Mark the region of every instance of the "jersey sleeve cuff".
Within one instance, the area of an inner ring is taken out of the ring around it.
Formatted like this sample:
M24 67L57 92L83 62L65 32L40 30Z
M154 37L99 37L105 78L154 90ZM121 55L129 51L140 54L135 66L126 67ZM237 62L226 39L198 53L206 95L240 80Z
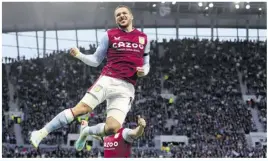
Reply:
M83 56L83 55L80 51L75 57L81 60L82 60Z

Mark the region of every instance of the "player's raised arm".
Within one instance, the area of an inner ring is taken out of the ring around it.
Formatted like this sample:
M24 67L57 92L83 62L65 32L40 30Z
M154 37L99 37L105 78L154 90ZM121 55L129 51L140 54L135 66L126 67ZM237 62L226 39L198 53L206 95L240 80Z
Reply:
M131 143L135 140L133 139L136 139L142 135L144 131L144 129L146 126L146 121L142 118L139 116L138 117L138 126L134 129L124 129L123 133L123 137L125 140L126 141Z
M86 55L80 52L79 49L75 48L72 48L70 52L71 55L79 59L85 63L86 64L90 66L96 67L100 65L104 58L105 58L107 54L108 44L108 40L109 42L107 31L101 40L100 44L94 54L90 55Z
M145 76L149 73L150 69L150 54L149 56L150 48L150 42L148 41L145 47L144 56L144 62L143 67L137 67L137 75L140 77Z

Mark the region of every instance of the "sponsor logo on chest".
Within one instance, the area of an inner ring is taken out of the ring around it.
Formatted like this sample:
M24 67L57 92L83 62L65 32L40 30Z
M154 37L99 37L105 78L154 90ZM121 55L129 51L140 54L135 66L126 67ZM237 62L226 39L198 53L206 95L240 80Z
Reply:
M138 41L136 42L132 42L124 41L121 37L117 36L119 37L114 37L114 39L112 44L112 48L116 49L117 50L126 50L131 51L129 50L133 49L133 51L138 51L134 49L138 49L139 51L144 49L145 39L145 38L140 36L138 37Z
M118 48L127 48L131 49L131 48L135 49L139 49L143 50L144 49L144 45L130 42L114 42L112 45L112 47L117 49Z
M112 142L104 142L104 147L107 148L111 148L116 147L120 144L116 141Z

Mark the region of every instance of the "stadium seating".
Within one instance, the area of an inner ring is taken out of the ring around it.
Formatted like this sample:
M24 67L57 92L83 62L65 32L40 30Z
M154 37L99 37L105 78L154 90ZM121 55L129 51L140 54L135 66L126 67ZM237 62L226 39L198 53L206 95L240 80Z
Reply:
M134 147L132 157L139 157L262 157L266 156L266 149L260 147L248 148L245 135L254 130L250 109L242 100L238 73L242 74L242 83L246 83L247 93L262 96L261 102L256 104L261 112L259 116L261 121L266 126L266 49L266 42L202 40L200 39L185 39L165 41L162 43L152 42L151 49L151 70L148 76L139 80L136 87L135 101L127 117L125 126L130 127L135 124L136 116L140 115L144 116L147 122L145 133L133 146L145 148L145 151ZM20 61L11 64L11 75L15 78L20 106L25 116L22 126L25 143L29 144L29 135L31 131L41 128L63 109L72 107L82 98L86 91L99 75L103 65L96 68L88 67L80 61L71 57L67 51L49 55L45 58ZM14 148L7 147L3 148L3 157L97 157L102 154L96 149L89 151L76 152L72 149L67 149L59 147L54 150L42 152L43 156L34 151L18 147ZM164 152L158 149L154 149L154 144L153 140L155 135L185 135L189 137L189 145L172 146L169 152ZM66 144L68 133L78 133L79 123L77 120L70 125L50 134L41 144L56 145ZM89 124L92 125L101 122L105 119L105 103L103 103L94 111L94 115L90 115ZM3 109L8 110L7 82L4 71L3 74ZM174 94L174 102L160 95L164 93ZM7 129L4 128L3 132L6 137ZM161 50L159 46L164 46ZM95 48L89 52L94 52Z

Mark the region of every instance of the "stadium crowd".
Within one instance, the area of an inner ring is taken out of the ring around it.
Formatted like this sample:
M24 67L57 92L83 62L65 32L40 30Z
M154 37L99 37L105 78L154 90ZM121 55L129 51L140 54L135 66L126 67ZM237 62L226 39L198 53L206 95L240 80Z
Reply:
M2 142L16 144L16 139L15 137L13 127L12 129L14 123L10 121L8 121L8 117L7 113L9 110L9 100L8 85L7 75L6 68L6 67L3 63L2 65L2 120L3 124L2 129L3 129L2 136Z
M260 118L266 127L266 68L265 64L266 58L266 42L240 41L229 41L189 39L185 39L165 41L161 44L156 41L151 41L151 70L148 76L140 79L137 84L134 104L126 119L125 126L132 127L136 125L136 116L141 115L145 117L147 124L144 136L134 143L134 147L141 147L147 150L133 149L133 157L256 157L266 157L266 149L262 147L248 148L245 134L257 130L253 123L250 108L242 101L240 85L238 74L241 73L249 93L255 94L262 97L260 103L256 104L260 112ZM71 57L66 50L61 52L49 55L45 58L26 60L11 63L11 76L15 79L20 108L24 113L24 120L21 125L25 144L29 144L29 135L32 130L39 129L63 109L73 107L83 96L87 89L97 78L104 63L96 68L88 67L82 62ZM52 151L47 152L43 151L39 153L33 150L25 148L12 148L4 147L3 152L3 157L99 157L102 153L95 149L89 151L75 152L73 148L68 150L59 147ZM155 145L153 140L156 135L185 135L189 137L189 145L170 145L170 151L165 153L159 149L154 149ZM49 135L41 144L56 145L66 144L68 133L78 133L79 120L75 120L72 124ZM105 101L93 113L89 114L89 124L93 125L103 121L105 117ZM81 48L82 52L93 53L97 48L92 45L89 51ZM171 99L162 97L160 93L169 93L174 95ZM7 132L5 127L2 132Z

